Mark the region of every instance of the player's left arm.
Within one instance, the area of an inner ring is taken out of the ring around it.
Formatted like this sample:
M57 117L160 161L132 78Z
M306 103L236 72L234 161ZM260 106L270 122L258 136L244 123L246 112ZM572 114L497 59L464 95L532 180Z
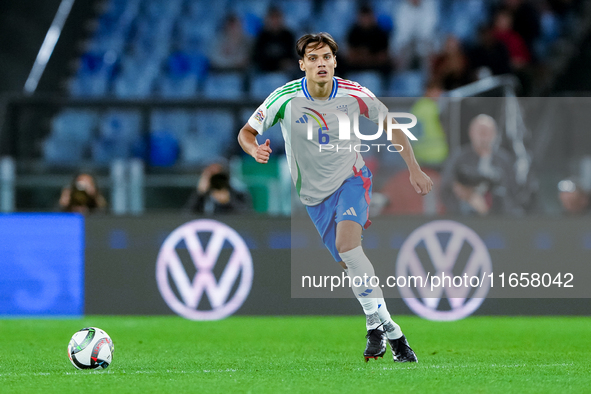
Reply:
M417 161L410 143L407 137L401 129L394 129L392 132L392 138L391 142L397 147L409 170L410 174L410 179L411 184L417 193L424 195L428 194L432 189L433 183L430 177L422 171ZM384 130L387 130L387 118L384 121ZM395 119L391 121L397 123Z

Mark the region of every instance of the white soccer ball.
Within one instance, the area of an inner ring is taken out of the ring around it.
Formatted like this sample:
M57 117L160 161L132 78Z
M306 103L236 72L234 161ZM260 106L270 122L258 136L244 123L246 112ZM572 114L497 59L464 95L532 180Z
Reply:
M107 333L100 328L92 327L88 327L82 329L74 334L71 339L68 346L68 356L73 365L78 369L105 369L111 364L114 347L111 339Z

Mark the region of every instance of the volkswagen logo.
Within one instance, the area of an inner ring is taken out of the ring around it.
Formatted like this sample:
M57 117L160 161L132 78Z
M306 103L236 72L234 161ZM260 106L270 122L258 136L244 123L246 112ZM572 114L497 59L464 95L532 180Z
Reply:
M229 226L214 220L196 220L184 224L173 231L163 242L158 255L156 267L156 277L159 290L167 305L177 314L191 320L216 320L229 316L239 309L248 296L252 285L253 273L252 259L247 245L237 232ZM212 308L203 308L202 301L205 294ZM191 261L190 269L186 269L186 259ZM179 253L185 246L188 253ZM214 269L219 275L219 280L214 273ZM224 249L230 253L222 253Z
M458 222L446 220L440 220L427 223L412 232L401 247L396 263L396 276L421 276L425 282L428 277L463 277L482 276L492 273L492 265L490 256L484 243L481 239L472 229ZM479 286L454 286L451 281L438 281L439 286L407 287L399 287L402 298L412 311L424 318L432 320L449 321L461 319L467 317L480 307L490 288L490 280L482 280ZM448 300L449 308L442 308L440 304L443 298Z

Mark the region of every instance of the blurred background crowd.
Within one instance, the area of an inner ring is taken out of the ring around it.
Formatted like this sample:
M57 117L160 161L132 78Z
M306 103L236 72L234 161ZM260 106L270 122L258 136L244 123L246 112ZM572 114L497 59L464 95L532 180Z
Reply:
M292 212L290 182L283 156L283 141L278 125L268 131L275 158L268 166L259 166L241 152L235 138L238 131L261 101L274 89L300 76L294 46L297 38L307 32L328 31L339 43L337 75L359 82L385 101L391 110L411 111L418 117L418 141L414 146L419 162L435 181L436 192L423 200L413 195L400 157L369 153L366 160L375 175L373 214L458 214L469 215L588 214L591 182L591 140L587 130L590 101L586 97L591 88L591 6L584 0L215 0L108 0L75 2L58 34L57 46L48 53L39 50L52 22L56 22L65 1L7 0L0 6L0 70L6 78L1 81L0 144L0 210L68 210L122 214L173 209L200 214L255 211L287 216ZM41 76L30 88L36 58L50 59ZM86 209L72 208L73 201L86 205Z

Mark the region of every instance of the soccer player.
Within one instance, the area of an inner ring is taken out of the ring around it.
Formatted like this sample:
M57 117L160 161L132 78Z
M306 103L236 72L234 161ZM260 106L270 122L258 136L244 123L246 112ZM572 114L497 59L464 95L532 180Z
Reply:
M290 82L275 90L254 113L240 131L238 137L241 147L259 163L267 163L271 154L270 139L260 146L255 138L277 122L281 125L289 167L299 196L332 256L345 270L350 278L372 278L376 272L361 246L362 232L370 223L368 217L372 175L365 165L361 154L350 148L361 141L353 133L351 139L339 139L339 122L346 113L352 126L353 119L360 114L377 123L386 116L387 109L369 90L354 82L334 76L338 45L329 33L305 34L296 43L300 69L305 72L305 77ZM366 363L370 358L384 357L388 340L395 362L416 362L417 358L399 327L391 318L379 287L373 287L367 282L351 280L351 286L366 315L367 342L364 354ZM410 181L418 195L425 195L432 189L432 181L419 167L407 137L402 130L394 129L391 138L392 144L398 148L410 171ZM317 138L311 138L312 129L318 127ZM388 130L385 118L383 130Z

